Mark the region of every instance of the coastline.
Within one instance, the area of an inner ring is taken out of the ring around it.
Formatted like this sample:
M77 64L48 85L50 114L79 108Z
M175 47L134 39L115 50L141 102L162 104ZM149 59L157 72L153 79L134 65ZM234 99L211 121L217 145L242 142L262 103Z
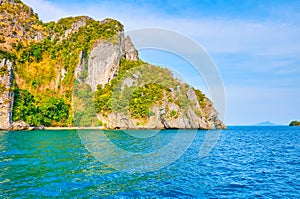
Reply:
M39 128L31 127L27 127L29 128L21 129L0 129L0 131L32 131L41 130L39 131L48 130L201 130L205 131L214 130L227 130L227 128L225 129L202 129L184 128L145 128L127 129L120 128L114 129L102 127L44 127L40 129Z
M105 127L43 127L45 128L41 130L110 130L105 128Z

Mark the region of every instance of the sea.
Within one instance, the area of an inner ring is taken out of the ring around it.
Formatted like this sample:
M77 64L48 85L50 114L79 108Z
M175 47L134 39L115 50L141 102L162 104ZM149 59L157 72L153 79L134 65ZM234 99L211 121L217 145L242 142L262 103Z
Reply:
M209 131L199 130L151 130L128 131L120 130L107 131L99 130L57 130L0 132L0 198L162 198L300 198L300 127L278 126L265 127L249 126L229 126L227 130L213 130Z

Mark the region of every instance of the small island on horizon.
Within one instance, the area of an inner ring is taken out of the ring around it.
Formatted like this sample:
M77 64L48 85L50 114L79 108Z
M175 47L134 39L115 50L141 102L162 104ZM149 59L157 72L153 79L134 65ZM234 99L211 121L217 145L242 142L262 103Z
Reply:
M270 121L264 121L266 122L261 122L251 125L254 126L283 126L285 125L279 124L277 124Z
M291 126L300 126L300 121L293 121L288 125Z

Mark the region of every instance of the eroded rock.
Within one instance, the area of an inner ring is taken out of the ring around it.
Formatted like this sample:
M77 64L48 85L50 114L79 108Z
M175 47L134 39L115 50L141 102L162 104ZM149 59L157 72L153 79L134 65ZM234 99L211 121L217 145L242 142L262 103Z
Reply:
M28 130L32 130L33 128L34 127L30 127L30 125L23 121L19 121L17 122L13 122L10 127L9 130L15 131Z
M14 98L14 94L11 90L12 84L12 63L10 60L4 59L0 61L0 72L1 70L0 77L0 125L0 129L5 130L9 129L12 123L12 110Z

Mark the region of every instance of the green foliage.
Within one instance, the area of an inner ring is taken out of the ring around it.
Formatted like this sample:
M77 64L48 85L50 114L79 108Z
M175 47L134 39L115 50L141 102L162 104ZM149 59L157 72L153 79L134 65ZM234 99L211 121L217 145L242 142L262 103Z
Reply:
M85 84L81 84L77 83L75 84L74 95L74 100L73 98L74 104L74 122L75 126L86 127L97 126L101 125L102 127L103 123L99 123L97 118L96 115L94 103L94 94L89 86Z
M172 83L175 84L174 80L172 76L168 70L159 67L155 67L148 64L140 60L136 61L132 61L122 58L120 62L120 66L118 74L111 82L103 87L99 85L95 97L96 111L99 113L104 113L112 110L125 114L129 111L132 117L137 118L146 118L155 114L151 111L151 107L156 103L161 103L163 96L164 91L167 90L166 86L170 86ZM132 77L134 73L136 75L140 74L138 80L138 85L136 86L126 87L121 90L122 84L126 77Z
M291 126L300 126L300 121L293 121L288 125Z
M112 90L111 86L108 85L108 84L103 88L102 89L101 85L99 85L97 90L95 94L95 104L96 112L100 113L101 112L106 111L110 111L111 110L111 106Z
M7 67L5 64L4 66L0 68L0 77L3 77L4 75L8 75L9 72Z
M15 96L13 110L13 120L16 121L22 120L32 125L59 126L68 126L69 113L70 105L66 104L63 99L59 98L47 97L49 98L43 97L41 101L36 100L32 94L25 90L17 89L15 92Z
M5 58L13 62L15 61L16 57L16 55L14 54L0 49L0 59L4 59Z
M125 114L130 114L132 118L141 119L146 119L146 117L154 115L151 109L155 104L161 105L164 98L170 102L174 102L185 111L191 105L191 101L187 98L186 93L190 87L174 78L172 74L169 70L148 64L140 60L136 61L132 61L122 58L120 62L120 68L117 76L108 84L104 87L98 86L95 98L96 112L101 113L105 113L110 111L114 111ZM123 83L126 78L134 78L134 76L138 76L134 85L121 89ZM171 117L177 118L178 114L174 109L170 114ZM171 96L171 88L176 96L173 100ZM180 91L174 91L179 87L180 87Z
M170 116L174 118L177 118L178 116L178 115L177 111L173 110L170 112Z
M163 89L161 85L155 84L148 84L141 87L139 87L133 92L129 101L129 108L131 115L135 118L145 118L154 114L153 113L150 109L154 104L154 103L161 100L163 96Z
M100 40L106 40L114 42L119 42L113 40L119 37L118 36L119 31L123 30L123 25L118 21L111 19L107 19L101 22L92 19L84 16L78 17L70 17L61 19L57 23L53 22L42 24L45 29L49 32L49 35L55 35L52 37L48 36L43 40L39 42L32 42L26 45L19 43L14 47L17 53L17 64L15 68L18 78L22 79L23 84L20 87L29 91L35 96L40 94L47 95L46 89L49 89L55 93L56 97L62 97L62 93L66 93L63 96L67 103L71 103L72 99L72 92L74 89L74 71L78 64L78 56L83 50L85 61L85 69L80 78L84 80L87 76L87 56L95 44ZM66 30L71 30L78 21L85 21L86 25L80 28L76 31L70 31L70 34L66 38L65 34ZM57 77L63 68L67 71L64 78L59 82L57 82Z
M35 113L36 115L36 108L34 96L32 94L25 90L21 90L17 89L14 93L14 97L13 116L13 120L16 121L22 120L29 123L35 124L35 122L31 121L33 120L32 117ZM41 121L36 121L36 124L37 124Z
M181 108L189 106L189 101L185 95L187 87L175 78L169 70L159 67L155 67L140 60L136 61L131 61L121 58L118 74L110 83L104 86L100 85L94 94L88 85L75 83L74 72L78 64L80 52L84 52L84 71L79 78L85 80L87 76L87 56L99 40L108 41L118 45L119 40L118 33L123 30L123 25L118 21L111 19L106 19L100 22L84 16L63 18L56 22L44 23L38 20L38 16L31 9L24 5L17 8L23 12L22 26L26 32L25 38L11 40L12 54L0 49L0 58L6 58L14 62L15 74L17 78L16 84L20 89L16 90L13 116L13 120L23 120L28 123L34 125L57 126L65 126L74 124L78 126L106 126L102 121L97 121L95 112L106 114L111 111L116 110L126 114L130 113L133 118L144 118L155 114L151 110L153 105L161 105L164 100L177 103ZM131 77L135 74L139 75L133 86L120 89L125 77ZM39 31L45 38L41 41L25 41L27 37L33 38ZM205 105L205 97L202 93L195 90L201 107ZM178 117L178 113L174 109L170 113L170 117ZM13 6L4 6L1 11L10 9L14 13ZM77 29L76 26L79 21L87 24ZM63 68L66 72L63 78L59 78ZM6 74L4 67L0 72L0 76ZM11 33L17 35L19 30L13 29ZM175 92L175 98L171 97L171 91ZM70 102L74 102L74 107L70 107ZM13 19L10 23L16 23ZM181 86L180 91L176 89Z
M30 62L36 61L34 62L40 62L43 58L42 56L44 51L46 51L50 48L49 44L50 46L49 40L45 39L44 42L40 43L31 43L28 47L23 50L21 54L19 59L17 60L21 63Z
M5 43L6 41L4 36L0 35L0 43Z
M22 3L22 1L20 0L14 0L14 3Z
M206 96L199 90L198 89L194 89L194 91L197 97L197 99L201 108L204 108L207 104L206 100Z
M118 74L118 76L113 80L112 84L114 84L122 78L126 73L128 71L134 68L136 68L143 65L144 65L148 64L139 59L140 60L136 61L126 60L123 56L120 61L120 68Z
M42 124L46 126L65 126L68 118L69 118L69 113L70 105L67 105L64 101L64 100L60 98L56 98L50 97L51 98L47 99L39 106L37 108L38 115L41 115L42 117Z
M2 93L6 91L7 90L5 85L1 83L0 84L0 92Z

